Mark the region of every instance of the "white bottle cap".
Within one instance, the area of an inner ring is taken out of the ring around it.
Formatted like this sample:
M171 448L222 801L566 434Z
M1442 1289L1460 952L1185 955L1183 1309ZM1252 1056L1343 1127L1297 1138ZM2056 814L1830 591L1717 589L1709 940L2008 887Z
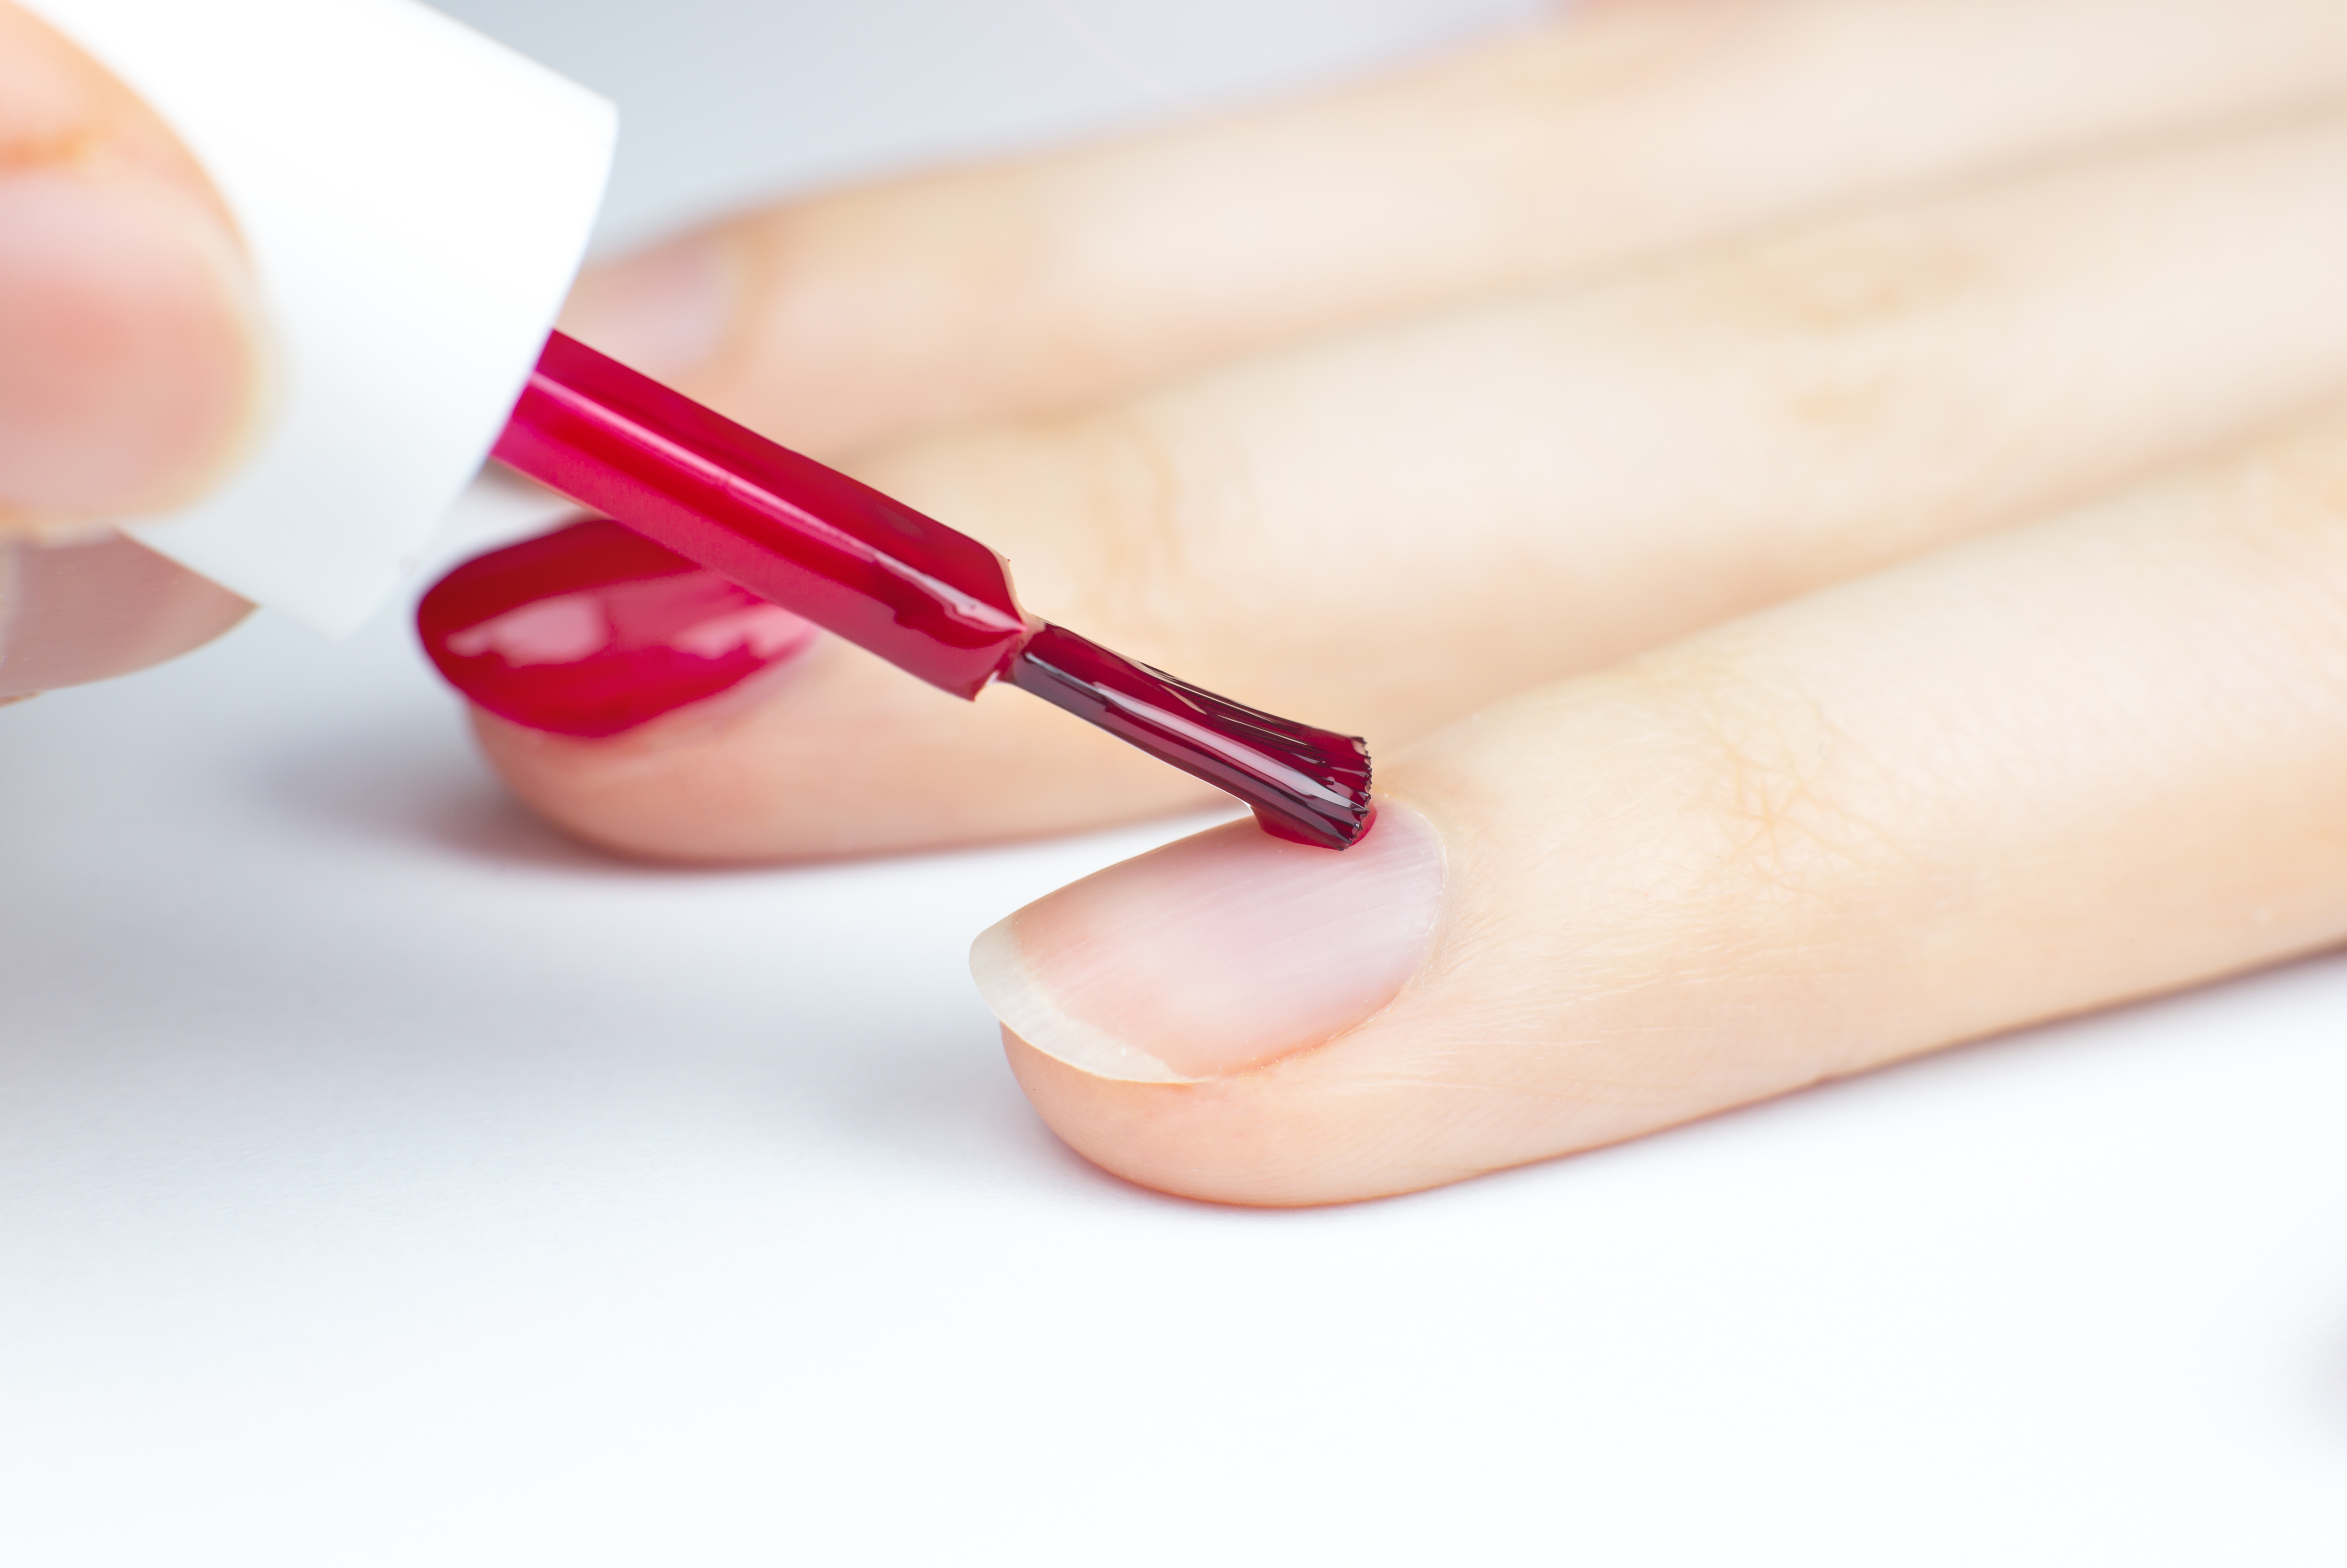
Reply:
M423 546L498 436L579 264L609 173L617 118L609 103L412 0L18 0L111 68L166 118L205 168L239 221L276 338L283 385L275 422L247 465L200 504L170 516L124 520L126 532L199 573L331 636L354 630L415 571Z

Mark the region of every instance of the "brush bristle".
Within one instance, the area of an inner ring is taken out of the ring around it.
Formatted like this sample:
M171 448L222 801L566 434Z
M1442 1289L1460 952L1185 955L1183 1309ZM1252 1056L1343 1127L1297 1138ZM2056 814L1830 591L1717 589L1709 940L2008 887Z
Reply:
M1266 831L1285 839L1340 850L1359 840L1372 821L1370 761L1363 740L1296 723L1242 704L1122 657L1063 629L1046 625L1011 662L1006 679L1155 756L1236 796L1253 808Z

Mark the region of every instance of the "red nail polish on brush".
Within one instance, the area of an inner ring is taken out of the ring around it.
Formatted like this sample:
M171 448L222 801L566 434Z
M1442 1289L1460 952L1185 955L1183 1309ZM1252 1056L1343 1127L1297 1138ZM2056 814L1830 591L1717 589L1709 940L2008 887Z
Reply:
M1003 559L983 545L861 484L784 448L557 333L549 342L495 451L500 460L620 523L755 603L781 606L966 699L999 679L1041 697L1245 801L1272 835L1339 850L1358 840L1371 823L1368 756L1360 740L1289 722L1205 692L1028 615L1017 604ZM506 550L460 568L427 596L419 617L427 647L452 681L484 705L528 724L558 712L611 728L564 733L609 734L678 704L673 696L706 678L712 694L767 663L750 644L719 661L731 678L678 659L658 634L632 645L616 630L599 645L588 629L595 612L617 629L616 582L563 579L561 562L576 545L522 559ZM558 682L531 671L531 649L582 648L603 672L557 702ZM632 703L620 688L640 678L661 690ZM641 625L686 624L671 610L645 610ZM527 600L519 592L533 572L549 573Z

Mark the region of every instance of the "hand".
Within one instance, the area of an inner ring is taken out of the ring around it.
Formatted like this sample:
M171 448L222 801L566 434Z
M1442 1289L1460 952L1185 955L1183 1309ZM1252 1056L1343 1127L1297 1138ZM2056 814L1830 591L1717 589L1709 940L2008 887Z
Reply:
M231 465L258 425L265 364L251 280L232 223L199 169L166 127L120 84L27 13L0 0L0 700L123 672L169 659L220 634L248 611L245 602L105 528L106 519L159 512L193 497Z
M1338 857L1219 828L1055 894L981 938L975 959L1024 1083L1061 1135L1104 1165L1165 1190L1242 1203L1317 1203L1401 1191L1617 1139L1948 1042L2302 953L2347 934L2347 427L2321 411L2347 395L2347 13L2323 0L1621 0L1422 72L1307 104L1034 162L841 196L712 231L587 282L572 330L1006 549L1034 610L1237 698L1371 738L1386 817L1365 845ZM820 639L732 692L596 743L479 721L487 753L523 797L580 835L638 855L723 861L901 849L1099 823L1199 803L1190 783L1009 693L967 708Z

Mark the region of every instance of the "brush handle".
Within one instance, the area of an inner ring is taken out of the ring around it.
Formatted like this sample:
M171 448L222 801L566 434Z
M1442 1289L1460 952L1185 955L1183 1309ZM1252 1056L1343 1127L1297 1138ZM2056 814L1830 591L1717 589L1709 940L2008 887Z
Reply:
M982 544L871 488L722 416L559 332L550 338L494 452L498 460L951 693L969 699L1002 672L1041 624L1020 610L1003 558Z

